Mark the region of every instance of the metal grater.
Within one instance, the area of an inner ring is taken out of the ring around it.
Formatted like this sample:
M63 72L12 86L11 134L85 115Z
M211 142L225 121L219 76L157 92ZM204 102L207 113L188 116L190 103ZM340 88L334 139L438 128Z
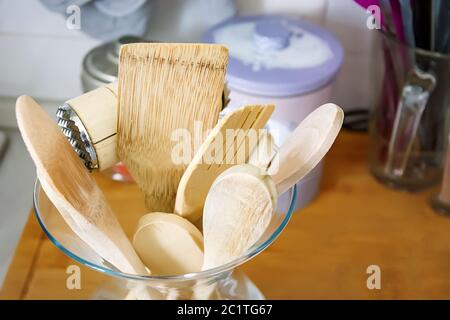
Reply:
M89 170L98 169L98 161L96 153L87 131L77 114L69 104L66 103L58 107L56 114L57 118L57 123L63 133L78 155L83 161L85 165Z
M57 118L57 123L63 133L75 151L82 160L87 168L90 170L99 169L99 161L96 150L88 131L77 113L75 108L70 105L71 101L73 101L73 105L79 110L78 108L86 107L86 100L82 100L84 104L80 105L81 102L76 100L78 98L75 98L58 107L56 114ZM229 102L229 91L225 84L222 96L222 111ZM98 90L105 90L115 96L115 93L109 88L105 87L102 89L95 89ZM96 90L90 91L90 99L96 96L92 93ZM115 104L109 105L109 107L116 108ZM103 137L94 137L94 139L103 139ZM90 119L85 119L83 120L87 121ZM96 95L100 94L98 91Z

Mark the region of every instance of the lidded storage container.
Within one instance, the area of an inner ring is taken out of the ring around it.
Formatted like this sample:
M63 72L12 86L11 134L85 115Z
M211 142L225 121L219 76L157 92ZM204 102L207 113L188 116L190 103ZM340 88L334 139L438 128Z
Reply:
M275 104L276 108L272 118L289 128L294 127L316 108L325 103L330 102L334 81L343 61L343 50L338 40L329 32L319 27L298 19L280 15L260 15L256 16L236 16L215 26L205 33L203 41L213 43L219 43L227 46L229 50L229 60L227 72L227 84L230 91L229 95L230 101L229 108L235 108L247 104ZM312 200L318 191L323 166L321 162L318 167L298 183L299 194L297 207L303 207Z

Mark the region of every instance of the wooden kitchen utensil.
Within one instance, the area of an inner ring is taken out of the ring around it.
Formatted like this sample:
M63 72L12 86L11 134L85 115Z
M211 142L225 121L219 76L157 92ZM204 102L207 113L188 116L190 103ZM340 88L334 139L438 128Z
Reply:
M39 179L46 194L72 230L100 256L122 272L131 274L144 275L150 274L141 261L117 220L97 184L56 124L32 98L27 96L20 96L16 104L16 114L19 128L27 148L36 166Z
M265 130L264 129L256 147L250 155L247 163L255 166L264 170L266 170L271 161L276 153L276 145L274 139L272 135L269 131Z
M133 238L133 245L139 255L146 266L152 270L152 275L162 276L173 275L181 275L200 271L203 263L203 237L200 231L191 223L187 220L175 214L163 213L148 213L139 220L137 228Z
M197 152L181 178L177 192L174 212L194 222L200 218L203 210L203 206L208 192L213 182L219 174L234 165L247 162L250 154L258 142L261 129L265 126L274 109L274 105L249 105L233 111L220 120L207 137ZM220 155L218 161L211 163L210 155ZM245 134L249 134L247 140Z
M233 167L222 173L213 183L205 201L203 216L204 254L203 270L213 268L227 263L243 255L263 235L269 224L276 206L276 199L312 170L325 155L333 143L341 127L343 119L343 111L337 106L333 104L326 104L313 111L294 131L281 147L269 166L267 172L256 167L247 164Z
M58 120L58 124L66 137L87 168L91 170L94 169L104 170L109 168L119 162L116 151L117 137L117 82L115 82L88 92L78 97L69 100L59 107L56 113Z
M203 217L204 249L204 261L202 270L206 270L226 264L245 253L261 236L269 224L273 213L276 207L277 197L275 185L269 176L261 176L260 168L247 164L232 167L220 175L213 184L207 196L205 203Z
M344 117L344 113L340 107L332 103L328 103L319 107L308 115L285 141L270 164L267 172L272 178L277 187L277 191L280 196L305 176L318 164L329 150L334 142L341 128Z
M116 81L105 86L97 88L82 95L71 99L67 101L59 107L56 113L58 120L58 124L66 137L79 156L84 162L86 167L91 170L106 170L119 162L116 151L117 143L117 115L118 93L118 85ZM224 84L221 109L225 108L229 101L228 94L228 90Z
M139 43L121 46L119 65L118 88L119 103L118 114L118 142L117 153L145 194L147 208L153 212L171 212L174 207L176 191L181 177L188 163L177 163L172 158L173 142L170 137L178 130L186 130L193 137L196 124L202 124L202 134L215 125L222 105L222 96L225 72L228 58L227 49L220 45L204 44Z

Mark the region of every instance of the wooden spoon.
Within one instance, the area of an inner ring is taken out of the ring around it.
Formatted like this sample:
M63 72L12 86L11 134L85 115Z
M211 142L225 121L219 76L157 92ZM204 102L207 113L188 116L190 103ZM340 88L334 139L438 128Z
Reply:
M276 199L312 170L328 152L339 132L343 121L343 110L334 104L327 104L320 107L310 114L294 131L281 147L278 153L270 163L267 172L251 165L238 165L222 173L214 182L206 198L203 215L204 249L204 261L202 269L205 270L225 264L243 255L263 235L269 224L276 206Z
M112 211L94 179L87 170L56 124L36 102L30 96L20 96L16 103L16 114L19 128L27 148L36 166L39 179L45 192L72 230L100 256L122 272L131 274L148 275L149 272L139 258Z
M151 269L153 275L163 276L172 275L181 275L200 271L203 263L203 237L200 231L191 223L187 220L175 214L155 212L147 214L140 218L133 240L134 247L147 267Z

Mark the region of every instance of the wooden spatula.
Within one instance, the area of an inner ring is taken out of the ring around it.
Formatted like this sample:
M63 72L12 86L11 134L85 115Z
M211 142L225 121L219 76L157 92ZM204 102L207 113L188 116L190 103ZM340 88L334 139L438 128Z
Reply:
M193 136L196 124L202 124L202 135L216 124L221 107L225 73L228 57L227 49L220 45L208 44L139 43L121 46L118 81L118 96L119 100L118 117L118 141L117 150L119 158L123 161L146 196L146 207L151 212L169 212L173 211L177 188L181 177L188 163L175 163L172 158L172 153L175 143L170 139L175 130L185 129Z
M147 275L148 271L142 263L106 201L103 194L57 125L31 97L21 95L16 102L16 114L19 128L27 148L35 164L40 182L47 196L58 210L70 228L100 256L122 272L132 274Z
M213 182L217 176L227 169L236 164L245 163L258 142L260 131L265 125L270 117L274 109L274 105L249 105L233 111L220 120L207 137L197 152L181 178L176 197L174 212L194 222L201 217L206 196ZM221 154L220 161L214 163L208 160L208 156ZM250 130L255 130L252 133L257 135L255 139L250 139ZM249 135L247 140L245 134Z
M269 224L276 206L276 200L280 194L285 192L315 167L325 155L333 143L341 127L343 119L343 112L339 107L333 104L327 104L320 107L313 112L302 122L285 142L271 163L267 172L257 167L246 164L233 167L222 173L213 183L205 201L203 216L204 250L204 259L203 270L219 266L232 261L245 253L263 235Z

